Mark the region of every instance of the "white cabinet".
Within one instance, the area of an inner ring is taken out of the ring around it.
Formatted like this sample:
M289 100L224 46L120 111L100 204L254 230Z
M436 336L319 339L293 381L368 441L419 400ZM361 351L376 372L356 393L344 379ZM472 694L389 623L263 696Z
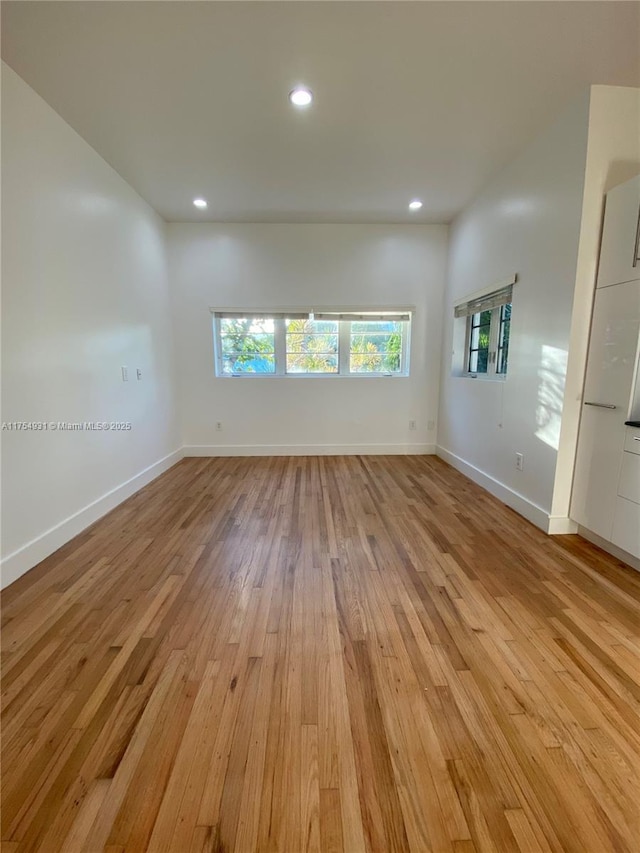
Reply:
M619 479L611 541L619 547L635 556L640 557L640 428L627 426Z
M636 557L640 557L640 505L618 495L616 498L614 524L611 541L620 548Z
M617 494L622 497L630 501L634 502L640 506L640 455L628 452L623 452L622 457Z
M605 216L589 349L572 497L571 517L585 528L636 557L640 557L640 429L625 425L625 420L637 420L640 413L640 373L638 369L640 338L640 176L608 192L605 208Z
M625 421L628 417L637 356L640 322L640 280L598 289L596 294L588 359L572 501L572 518L604 539L612 541L616 501L626 432Z
M640 454L640 427L629 426L627 429L625 438L624 451L635 454Z
M611 286L623 282L640 279L639 239L640 235L640 176L613 189L607 194L597 284L598 288Z

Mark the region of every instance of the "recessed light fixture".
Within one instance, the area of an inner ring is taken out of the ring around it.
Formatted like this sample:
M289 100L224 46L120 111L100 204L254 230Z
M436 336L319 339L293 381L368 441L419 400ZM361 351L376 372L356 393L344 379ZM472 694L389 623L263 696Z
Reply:
M203 209L207 208L208 205L206 200L202 198L195 198L193 201L194 206L199 209Z
M310 105L313 99L313 95L311 91L305 87L298 86L289 93L289 98L292 104L298 107L305 107Z
M409 204L409 210L413 211L417 211L421 209L423 207L423 203L422 201L418 199L413 199Z

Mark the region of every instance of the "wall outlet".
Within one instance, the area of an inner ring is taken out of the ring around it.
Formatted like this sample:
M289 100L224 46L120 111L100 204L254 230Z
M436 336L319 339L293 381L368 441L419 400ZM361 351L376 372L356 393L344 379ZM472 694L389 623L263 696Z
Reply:
M142 380L142 370L138 368L136 371L137 378L138 380Z
M409 430L413 430L412 431L416 430L416 421L414 420L409 420Z
M124 382L128 381L129 377L128 376L128 369L126 366L122 366L121 369L122 377L122 381Z
M221 421L217 421L215 424L215 430L218 431L222 431L222 423Z
M433 431L435 428L435 421L433 420L429 420L427 424L427 427L428 431Z
M523 471L524 463L524 454L517 451L516 456L516 469L520 471Z

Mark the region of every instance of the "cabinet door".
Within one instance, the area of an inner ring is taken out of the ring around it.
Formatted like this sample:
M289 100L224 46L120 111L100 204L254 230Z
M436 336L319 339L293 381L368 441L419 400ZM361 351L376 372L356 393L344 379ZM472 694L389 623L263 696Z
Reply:
M596 292L574 481L571 518L611 542L618 481L625 437L625 421L628 413L638 347L640 324L640 280L601 289Z
M640 558L640 504L627 500L622 497L617 497L616 502L615 516L611 541L619 547L636 557Z
M623 282L640 279L640 262L638 255L640 248L638 244L640 223L640 176L611 190L606 196L605 213L597 284L598 288L609 286Z

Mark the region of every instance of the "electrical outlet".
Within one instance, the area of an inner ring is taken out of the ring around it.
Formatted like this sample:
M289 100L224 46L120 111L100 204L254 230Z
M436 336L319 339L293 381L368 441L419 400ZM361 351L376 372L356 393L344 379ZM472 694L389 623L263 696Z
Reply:
M137 378L138 380L142 380L142 370L138 368L136 371Z
M517 451L516 456L516 469L520 471L523 471L524 463L524 454Z
M416 430L416 421L414 420L410 420L409 423L409 430Z
M218 431L222 431L222 423L221 421L217 421L215 424L215 430Z
M125 365L121 367L122 377L122 381L124 382L128 381L129 377L128 376L128 369Z
M435 421L433 420L429 420L427 424L427 427L428 431L433 431L435 428Z

